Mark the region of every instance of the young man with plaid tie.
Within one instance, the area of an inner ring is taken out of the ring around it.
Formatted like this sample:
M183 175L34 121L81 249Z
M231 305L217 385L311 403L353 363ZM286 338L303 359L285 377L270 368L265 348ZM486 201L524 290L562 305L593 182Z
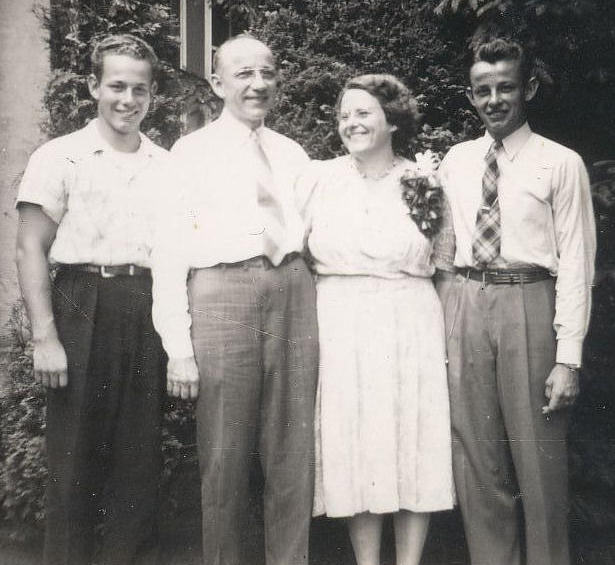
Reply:
M484 137L454 146L442 162L441 179L450 204L454 236L445 239L456 246L448 251L454 275L441 276L438 285L446 317L455 479L472 565L566 565L570 563L567 528L568 495L566 438L568 411L578 393L582 346L589 319L595 250L595 232L588 178L583 162L576 153L531 131L526 119L526 104L535 96L538 86L528 54L518 42L494 38L475 47L467 96L487 129Z

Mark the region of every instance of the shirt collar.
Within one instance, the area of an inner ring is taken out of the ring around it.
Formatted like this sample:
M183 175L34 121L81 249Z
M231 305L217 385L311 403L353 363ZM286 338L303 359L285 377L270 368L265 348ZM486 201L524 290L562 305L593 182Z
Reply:
M511 162L529 139L532 133L531 129L527 121L524 124L508 136L501 141L504 149L504 153ZM490 145L493 141L492 136L487 132L485 132L485 139L487 139Z
M98 129L98 118L94 118L85 127L84 132L86 135L86 140L83 146L84 152L91 153L114 151L113 147L103 138ZM140 143L139 148L135 153L143 156L152 157L154 154L154 145L152 141L139 131Z
M224 127L225 135L231 138L235 141L246 141L252 133L253 129L249 127L238 119L226 108L224 108L218 120L219 124ZM254 129L259 137L262 139L262 135L266 128L265 128L262 122L258 127Z

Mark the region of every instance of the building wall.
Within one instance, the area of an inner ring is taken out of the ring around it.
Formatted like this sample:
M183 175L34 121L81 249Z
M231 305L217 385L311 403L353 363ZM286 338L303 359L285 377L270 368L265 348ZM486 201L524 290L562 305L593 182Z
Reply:
M48 0L0 0L0 218L0 346L4 341L6 330L5 325L12 305L19 295L14 258L15 239L17 226L17 215L14 209L14 201L20 177L31 153L45 139L38 126L44 117L42 99L49 72L49 59L44 40L44 33L33 11L35 5L48 5Z

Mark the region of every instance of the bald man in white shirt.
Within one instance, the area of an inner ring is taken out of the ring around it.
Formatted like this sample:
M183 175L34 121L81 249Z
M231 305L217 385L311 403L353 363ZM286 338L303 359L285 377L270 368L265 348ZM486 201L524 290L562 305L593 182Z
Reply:
M526 119L526 104L534 97L538 85L523 47L512 40L496 39L479 46L474 53L467 96L487 128L484 137L454 146L442 162L441 177L451 208L456 245L452 257L454 275L442 276L438 286L446 317L455 479L472 565L568 565L570 561L567 526L568 499L566 438L568 410L577 397L583 340L588 327L596 241L588 177L582 160L576 153L531 131Z
M168 355L168 393L185 398L198 398L196 407L198 452L201 472L203 555L205 565L236 565L256 562L247 545L250 464L257 453L265 480L264 495L265 548L267 565L307 564L309 527L313 494L313 415L317 368L317 330L314 281L301 255L304 230L294 199L294 181L309 159L299 144L263 126L263 121L274 100L278 78L274 59L269 47L249 36L239 36L223 44L217 52L212 86L225 105L221 116L214 122L179 140L172 150L178 192L174 196L177 220L165 226L154 254L154 321Z

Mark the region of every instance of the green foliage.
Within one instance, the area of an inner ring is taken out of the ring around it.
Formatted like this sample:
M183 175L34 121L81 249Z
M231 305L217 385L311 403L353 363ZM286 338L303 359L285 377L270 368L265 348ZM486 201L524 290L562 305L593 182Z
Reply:
M43 489L47 476L45 461L44 438L45 419L44 396L39 387L33 386L31 350L29 339L29 328L22 302L13 306L8 325L11 346L2 359L7 385L0 398L0 518L12 526L14 537L19 538L36 528L44 517L43 500Z
M361 73L382 72L394 74L413 90L424 116L425 127L409 151L433 148L441 152L447 150L450 143L478 130L478 122L469 109L464 94L464 73L459 54L464 40L442 28L439 19L433 14L434 2L375 2L362 0L297 2L290 0L259 2L261 10L252 17L250 30L270 45L278 57L283 76L279 101L270 119L271 126L299 141L313 157L328 158L341 152L341 145L336 132L335 117L336 98L347 78Z
M96 113L96 105L87 91L87 77L90 73L89 56L94 44L102 37L112 33L131 33L148 41L154 48L161 62L157 78L159 88L142 127L143 131L158 144L169 148L180 135L184 127L181 115L194 100L209 113L215 108L214 97L206 81L178 70L179 52L179 34L177 14L173 13L171 1L162 2L139 0L107 0L103 3L92 0L52 0L48 9L38 8L44 26L48 29L52 74L45 93L44 104L48 111L48 119L43 126L51 138L69 133L86 124Z
M473 41L477 41L486 34L491 34L494 28L505 27L532 48L540 59L537 71L543 85L530 115L534 127L548 135L574 148L590 162L613 157L612 147L615 143L615 120L611 105L615 95L615 36L612 31L615 25L615 4L610 0L581 0L572 2L568 0L442 0L435 10L443 17L443 25L462 19L475 30Z

